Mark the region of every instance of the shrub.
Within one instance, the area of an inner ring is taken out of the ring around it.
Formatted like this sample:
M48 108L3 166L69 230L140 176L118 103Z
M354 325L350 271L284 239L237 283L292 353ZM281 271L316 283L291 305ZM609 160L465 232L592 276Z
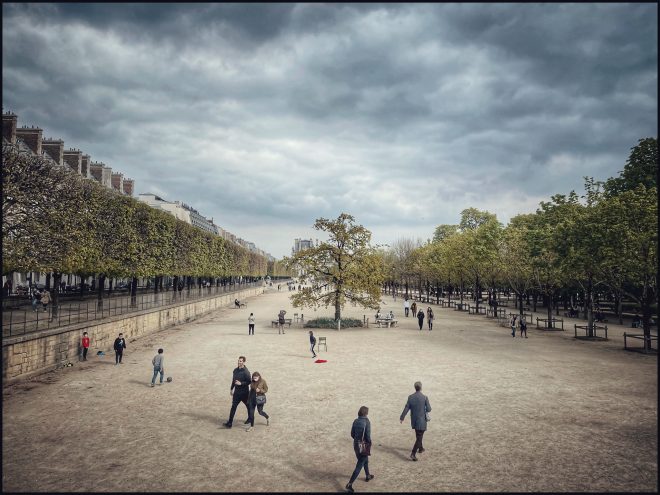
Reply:
M337 327L336 321L332 318L326 317L328 318L319 318L307 321L304 325L305 328L321 328L336 329ZM347 318L345 319L341 319L341 328L356 327L362 327L363 325L362 321L358 319Z

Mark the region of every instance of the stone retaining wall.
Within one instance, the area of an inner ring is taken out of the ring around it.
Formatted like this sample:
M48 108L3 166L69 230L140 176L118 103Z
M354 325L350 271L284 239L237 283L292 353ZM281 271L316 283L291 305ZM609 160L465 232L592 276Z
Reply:
M128 341L176 325L190 321L219 308L232 305L235 298L242 299L263 293L263 287L252 288L179 304L175 304L108 318L3 339L2 346L3 367L2 371L5 385L52 370L79 359L82 332L87 331L91 342L88 356L94 355L100 350L113 354L113 343L120 331Z

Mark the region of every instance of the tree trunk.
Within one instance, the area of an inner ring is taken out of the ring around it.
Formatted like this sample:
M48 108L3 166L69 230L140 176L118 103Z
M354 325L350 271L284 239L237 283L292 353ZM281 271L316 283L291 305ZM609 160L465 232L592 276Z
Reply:
M46 278L45 288L50 291L51 273L47 273Z
M543 295L545 300L546 300L547 308L548 328L553 328L554 326L552 320L552 295L547 293Z
M97 308L102 311L103 309L103 294L105 283L106 275L104 274L100 274L98 278L97 299Z
M338 322L340 321L341 315L340 295L341 291L341 284L338 284L335 291L335 321Z
M133 277L131 281L130 295L131 297L131 307L136 307L137 305L137 300L136 296L137 292L137 287L138 281L137 277Z
M113 283L115 279L114 278L110 278L109 281L108 291L108 295L112 295L111 294L113 290Z
M54 290L51 294L51 300L52 306L51 315L53 319L58 316L59 308L59 290ZM59 288L59 285L61 281L62 274L58 272L54 272L54 283L55 287Z
M475 292L475 300L476 312L478 315L479 301L481 297L481 292L480 281L479 276L476 277Z
M587 290L585 294L585 313L587 320L587 324L589 338L594 336L592 302L593 293L592 279L591 275L588 279Z
M536 289L533 294L533 299L532 297L533 305L533 311L536 312L537 310L537 303L538 295Z

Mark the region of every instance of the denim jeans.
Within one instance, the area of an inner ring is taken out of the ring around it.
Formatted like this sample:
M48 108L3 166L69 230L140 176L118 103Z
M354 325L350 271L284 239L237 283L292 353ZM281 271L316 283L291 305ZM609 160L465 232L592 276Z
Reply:
M160 373L160 381L161 385L163 382L164 372L165 371L159 368L155 367L154 366L154 370L153 377L151 382L152 386L154 384L158 374Z
M316 353L314 349L315 344L311 343L310 344L310 349L313 355L314 358L316 355Z
M369 475L369 468L368 464L369 456L363 455L360 454L358 449L357 444L354 443L354 449L357 460L355 469L350 478L349 484L351 484L356 480L360 473L364 467L366 477L370 476Z

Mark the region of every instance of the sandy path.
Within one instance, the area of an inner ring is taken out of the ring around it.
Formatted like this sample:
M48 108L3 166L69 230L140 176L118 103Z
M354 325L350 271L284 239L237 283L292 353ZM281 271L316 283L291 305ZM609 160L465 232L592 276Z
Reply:
M657 487L657 357L625 352L617 336L624 330L613 325L612 342L575 342L571 332L541 332L530 326L528 339L512 338L508 331L487 318L434 307L436 318L433 332L419 332L414 318L400 318L401 327L314 331L328 337L327 364L314 364L308 349L307 331L295 324L281 336L269 323L281 307L293 316L286 289L251 298L247 309L222 309L200 320L128 343L123 365L114 367L114 356L89 361L3 390L3 491L341 491L355 464L349 430L361 404L369 406L374 444L370 467L376 477L372 482L356 481L355 491L654 491ZM260 371L270 386L266 408L272 419L269 428L259 415L253 431L246 433L241 426L248 414L240 404L232 430L221 427L229 412L231 372L239 354L245 354L249 371ZM398 418L415 380L421 380L434 412L424 440L427 451L416 464L406 460L415 439L408 420L400 426ZM150 389L151 359L161 345L165 350L166 375L173 375L174 382ZM256 336L247 336L247 317L252 310L257 318ZM386 297L387 307L402 315L401 304ZM373 313L348 306L347 317Z

